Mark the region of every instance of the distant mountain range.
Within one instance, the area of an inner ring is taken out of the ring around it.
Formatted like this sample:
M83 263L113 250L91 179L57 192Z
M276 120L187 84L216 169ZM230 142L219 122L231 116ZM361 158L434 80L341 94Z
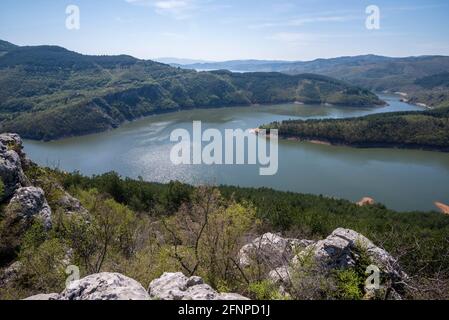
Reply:
M255 60L237 60L221 62L185 64L179 64L173 63L174 66L192 69L213 70L219 70L224 69L245 72L280 72L292 74L309 73L321 74L340 78L344 80L363 79L365 84L371 84L373 89L390 89L392 85L382 88L375 82L370 82L370 80L378 81L381 79L389 77L401 77L401 86L404 82L404 77L413 77L404 83L411 83L418 78L433 75L445 71L449 71L449 57L445 56L428 56L397 58L373 55L364 55L362 56L344 57L325 59L319 59L311 61L297 61L293 62L285 61Z
M393 92L398 91L409 94L405 99L414 103L422 103L432 106L446 105L449 100L447 81L445 76L449 71L449 56L427 56L396 58L373 55L362 55L364 56L344 57L325 59L319 59L305 62L301 61L292 62L286 61L240 60L222 62L175 65L186 69L209 70L223 69L244 72L279 72L291 74L313 73L333 77L378 92L386 91ZM441 86L434 81L432 89L425 85L424 81L429 81L430 77L442 80Z
M170 57L163 57L159 58L153 59L154 61L166 64L174 65L175 66L191 64L211 63L213 62L209 61L193 59L189 59Z
M234 73L226 71L199 72L177 68L149 60L140 60L127 55L113 56L92 56L84 55L55 46L29 46L19 47L1 40L0 47L3 53L0 57L0 131L17 132L25 138L46 140L101 131L116 127L125 121L157 113L174 111L191 108L200 108L287 102L300 102L314 104L329 104L351 106L375 106L383 103L377 96L369 91L326 76L309 74L291 75L280 73Z

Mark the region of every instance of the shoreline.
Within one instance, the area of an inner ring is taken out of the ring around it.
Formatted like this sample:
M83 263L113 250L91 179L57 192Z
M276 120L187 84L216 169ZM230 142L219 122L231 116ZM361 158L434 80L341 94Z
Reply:
M154 117L154 116L170 114L184 111L213 109L236 108L256 108L262 106L276 106L286 104L297 104L298 100L290 100L286 101L280 101L273 103L269 102L265 103L254 103L246 104L226 105L217 107L215 106L190 107L186 108L178 108L170 110L158 110L145 115L139 116L129 120L127 119L115 125L111 124L111 126L107 128L93 129L80 134L68 134L53 138L47 139L43 139L31 138L14 130L0 131L1 132L5 133L9 132L21 135L22 139L37 142L52 142L67 139L80 137L107 132L117 129L126 124L141 120L147 118ZM382 99L383 104L376 104L355 106L342 104L334 104L330 106L353 108L377 108L388 104ZM309 105L314 106L327 105L324 103L302 103L302 105Z
M409 98L410 96L410 94L405 92L395 91L397 92L389 92L388 90L381 93L386 94L391 94L396 96L399 97L399 101L400 101L407 104L423 108L424 109L430 110L434 110L436 108L431 106L430 106L425 103L417 101L411 101L413 100Z
M302 142L306 142L314 144L321 145L341 147L348 147L360 149L373 149L377 148L386 149L416 150L435 152L449 153L449 148L438 148L431 146L412 145L394 144L367 143L359 144L354 144L342 142L337 142L328 140L321 138L307 138L288 136L283 135L279 134L279 138L283 140L289 141Z
M379 144L375 143L357 144L353 144L342 142L335 142L328 140L320 138L305 138L292 136L288 136L279 134L278 136L281 140L297 142L307 142L312 144L328 146L344 147L348 147L360 149L372 149L376 148L389 149L414 150L419 150L423 151L436 152L449 153L449 148L437 148L430 146L411 145L391 144ZM261 128L254 128L250 129L250 133L258 135ZM266 134L266 138L270 138L270 134Z

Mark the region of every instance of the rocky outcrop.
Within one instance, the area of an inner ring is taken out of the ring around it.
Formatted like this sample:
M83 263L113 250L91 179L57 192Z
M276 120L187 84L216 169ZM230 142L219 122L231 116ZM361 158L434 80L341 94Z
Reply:
M21 151L22 147L22 142L19 136L15 134L0 134L0 177L4 186L3 194L1 197L0 201L10 198L18 188L28 185L28 182L24 174L22 167L22 159L24 156Z
M82 206L79 200L73 197L61 188L62 193L63 191L63 195L57 202L58 206L63 209L63 211L67 214L87 214L87 210Z
M2 190L0 193L0 203L4 211L2 215L2 224L0 230L0 259L4 265L11 262L16 258L17 250L21 244L23 235L37 218L41 219L46 230L50 229L52 224L51 217L52 213L49 205L46 200L44 192L41 188L33 187L23 171L33 165L26 157L22 150L23 147L21 138L16 134L6 134L0 134L0 175Z
M71 282L65 290L60 294L41 294L30 297L24 300L151 300L149 299L158 300L249 300L239 294L229 293L219 293L214 290L199 277L192 277L188 278L181 273L166 273L161 277L151 282L148 293L137 281L118 273L109 273L105 272L91 275L79 280Z
M291 282L291 276L292 269L290 265L285 265L270 271L268 275L268 279L274 283L280 285L282 285L287 284Z
M73 282L55 299L58 300L149 300L149 296L147 292L140 283L119 273L108 273L104 273L94 274Z
M268 233L257 238L250 243L242 247L239 253L239 258L238 256L239 264L244 268L256 263L262 263L274 269L289 263L297 251L304 248L313 243L313 241L308 240L286 239L272 233Z
M268 265L278 265L269 272L267 278L279 286L279 293L287 297L291 297L294 275L302 266L301 262L310 258L318 268L310 269L320 273L321 278L331 275L336 271L363 266L367 267L367 261L380 271L382 280L386 281L387 285L381 284L379 289L365 287L365 298L377 298L380 291L383 298L396 299L401 299L401 286L409 277L402 271L396 259L383 249L375 245L366 237L352 230L339 228L326 238L316 242L282 238L278 235L267 234L250 243L250 247L246 246L240 253L244 263L258 263L258 261L243 259L242 255L250 253L256 243L258 249L262 249L264 259L273 261L268 261ZM202 278L196 276L188 277L181 273L165 273L159 278L152 281L147 291L137 281L117 273L104 273L94 274L73 282L60 294L39 295L27 298L31 300L176 300L249 300L239 294L218 292L204 282ZM286 260L283 265L278 264ZM270 258L269 252L273 253Z
M328 269L337 269L353 267L357 264L362 254L365 254L370 260L372 264L378 267L391 278L397 280L406 277L405 273L401 269L396 259L383 249L376 246L368 239L364 236L352 230L340 228L334 231L325 239L308 246L302 254L312 253L316 261Z
M0 134L0 149L7 149L14 150L22 159L26 157L22 150L23 146L21 137L17 134L11 133L2 133L4 134Z
M246 298L237 294L219 293L213 289L209 285L205 284L202 278L194 276L189 278L181 273L164 273L161 277L151 282L149 289L149 294L152 299L167 300L249 300Z
M250 266L255 260L245 259L250 247L257 254L262 257L267 266L274 266L268 274L268 279L279 286L280 292L288 294L286 290L291 284L292 276L303 261L310 258L322 272L354 268L362 263L366 264L366 260L381 272L383 279L388 281L389 285L388 292L389 297L393 299L401 299L397 291L401 291L401 286L408 277L401 269L396 259L383 249L375 245L366 237L350 229L339 228L334 231L325 239L316 242L281 238L272 234L267 234L257 239L248 245L244 246L240 253L240 262L243 267ZM296 244L296 255L292 256L290 249L291 243ZM365 288L365 294L373 295L369 288Z
M52 221L51 218L51 210L45 198L44 192L41 188L31 187L25 187L17 189L6 209L7 215L14 215L14 220L24 225L28 225L37 217L42 219L44 226L47 230L51 228Z

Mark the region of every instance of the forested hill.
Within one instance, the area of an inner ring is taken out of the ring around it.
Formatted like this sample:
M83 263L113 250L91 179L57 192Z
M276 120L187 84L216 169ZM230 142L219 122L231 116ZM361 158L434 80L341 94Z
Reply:
M343 57L324 59L318 59L311 61L278 61L246 60L183 65L184 68L205 69L209 70L216 69L225 69L241 71L273 71L291 74L311 73L329 76L375 91L402 92L407 94L406 100L413 103L423 103L429 106L436 107L449 106L449 86L439 85L437 79L448 79L449 65L449 56L424 56L399 58L371 55L361 55L363 56ZM428 80L432 83L431 88L427 84Z
M25 138L46 140L101 131L116 127L125 121L152 114L190 108L230 106L298 101L307 103L364 106L378 105L383 103L378 97L367 90L349 85L344 82L327 77L308 74L292 75L277 73L256 73L238 74L225 71L207 72L199 72L177 68L151 61L137 59L126 55L116 56L91 56L83 55L54 46L18 47L6 42L0 42L0 117L0 131L11 131L19 133Z
M303 140L317 140L360 147L395 147L429 149L449 152L449 108L441 108L430 111L418 112L402 112L371 115L359 118L343 119L309 120L305 121L297 120L284 121L280 123L274 123L262 127L271 129L276 128L281 136L288 138L297 138Z
M433 75L444 72L449 72L449 56L424 56L397 58L373 55L362 55L360 56L343 57L324 59L318 59L311 61L278 61L246 60L182 65L184 68L213 70L218 69L224 69L251 72L257 71L260 72L281 72L291 74L311 73L325 75L348 81L352 83L380 91L387 90L398 90L407 86L413 85L415 80L419 78Z
M17 46L13 44L6 41L0 40L0 55L4 54L9 51L13 50L17 48Z

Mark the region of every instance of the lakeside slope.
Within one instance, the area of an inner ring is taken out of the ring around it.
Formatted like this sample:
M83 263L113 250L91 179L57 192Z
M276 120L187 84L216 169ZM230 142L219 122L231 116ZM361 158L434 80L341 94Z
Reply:
M405 93L405 100L415 104L424 104L430 107L440 107L449 106L449 57L440 55L409 57L391 57L372 55L363 55L359 56L353 56L324 59L318 59L311 61L278 61L246 60L176 65L188 69L198 69L209 70L224 69L248 72L271 72L275 71L290 74L313 73L332 77L378 92L400 92Z

